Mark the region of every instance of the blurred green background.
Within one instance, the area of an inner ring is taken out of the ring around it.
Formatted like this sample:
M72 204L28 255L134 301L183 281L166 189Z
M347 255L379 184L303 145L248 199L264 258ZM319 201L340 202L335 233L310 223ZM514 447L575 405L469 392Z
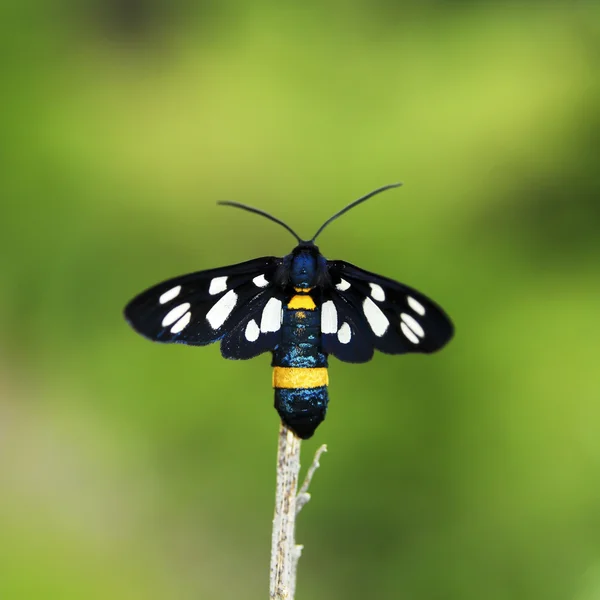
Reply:
M144 288L178 274L291 251L295 241L284 230L255 216L215 206L218 199L234 199L270 211L306 237L346 203L383 184L403 180L406 186L375 198L330 226L318 242L324 254L403 281L436 299L456 321L457 337L442 353L430 356L377 356L365 366L330 361L330 414L313 439L302 445L305 468L320 443L330 446L312 486L313 499L300 516L297 538L305 547L299 570L298 599L600 599L600 301L600 7L594 2L331 2L101 1L48 3L28 0L4 3L1 40L4 87L1 126L0 461L0 599L127 600L266 598L278 423L272 404L270 355L245 362L223 361L218 348L152 345L129 329L120 315L125 303Z

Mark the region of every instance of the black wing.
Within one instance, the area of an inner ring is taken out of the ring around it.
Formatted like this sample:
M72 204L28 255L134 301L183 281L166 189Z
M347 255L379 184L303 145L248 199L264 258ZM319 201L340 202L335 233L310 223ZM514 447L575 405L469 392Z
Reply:
M275 282L276 273L282 261L274 257L264 257L231 266L188 274L165 281L145 291L132 300L125 308L125 318L138 333L151 340L166 343L180 343L190 345L204 345L222 340L221 351L226 358L250 358L271 349L279 343L281 318L282 296L279 286Z
M374 349L390 354L413 353L431 353L440 349L453 337L453 325L449 318L437 304L419 292L405 285L364 270L343 261L327 261L331 284L323 290L322 317L322 335L324 351L332 354L341 360L349 362L364 362L371 359Z

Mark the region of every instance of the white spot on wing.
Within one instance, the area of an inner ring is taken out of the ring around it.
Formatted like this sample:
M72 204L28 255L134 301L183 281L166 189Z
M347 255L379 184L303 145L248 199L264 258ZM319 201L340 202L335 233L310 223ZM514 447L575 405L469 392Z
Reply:
M340 343L345 344L349 343L351 339L351 330L349 324L345 321L340 328L338 332L338 339Z
M227 282L228 276L219 276L221 277L216 277L211 280L209 288L209 295L216 295L226 290L227 288Z
M401 313L401 318L404 323L418 336L422 338L425 336L425 332L422 326L411 316L405 313Z
M159 298L159 303L164 304L168 302L178 296L181 290L181 285L178 285L163 293Z
M262 274L258 276L253 278L253 282L256 286L261 288L266 287L269 283L266 279L264 275L265 274Z
M175 307L168 312L163 319L161 323L162 327L167 327L173 324L185 314L191 306L190 303L184 303Z
M410 341L414 344L418 344L420 341L419 339L407 325L403 322L401 322L400 326L403 333L407 338Z
M385 299L385 294L383 289L380 285L373 283L369 283L369 284L371 288L371 297L376 300L379 301L384 301Z
M321 329L323 334L333 334L338 332L338 322L337 311L333 301L329 300L322 304L321 311Z
M276 298L270 298L263 310L261 318L260 329L261 333L274 332L280 330L282 315L282 302Z
M385 315L377 305L368 296L363 303L363 310L369 324L374 333L379 337L384 335L389 325L389 321Z
M181 332L189 323L191 319L191 311L187 311L183 317L176 322L173 326L170 331L173 335Z
M255 320L253 319L248 322L245 331L245 336L248 341L253 342L257 340L260 334L260 330Z
M236 305L238 297L234 290L231 290L219 299L206 315L206 319L214 330L215 330L222 326L232 312Z
M349 282L348 282L342 278L341 279L340 283L336 284L335 288L341 291L345 291L351 287Z
M424 316L426 311L422 304L415 299L409 296L407 296L407 301L411 309L412 309L417 313L422 316Z

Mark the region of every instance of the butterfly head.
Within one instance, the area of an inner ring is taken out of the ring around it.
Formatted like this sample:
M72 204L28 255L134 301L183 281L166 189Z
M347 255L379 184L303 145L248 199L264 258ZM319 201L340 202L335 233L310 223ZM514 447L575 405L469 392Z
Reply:
M289 282L294 288L305 289L314 287L319 281L323 270L326 264L325 258L321 255L317 246L312 242L301 242L293 251L289 257Z

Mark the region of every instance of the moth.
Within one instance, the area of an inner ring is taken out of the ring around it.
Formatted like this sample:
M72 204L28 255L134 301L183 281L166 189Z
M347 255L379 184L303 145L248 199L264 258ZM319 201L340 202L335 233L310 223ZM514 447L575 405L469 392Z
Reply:
M141 293L125 307L125 317L134 330L152 341L200 346L220 342L221 355L230 359L249 359L267 351L272 352L272 381L275 394L275 407L284 423L303 439L310 438L325 417L328 403L328 356L332 355L344 362L361 363L371 360L375 350L390 354L431 353L442 348L453 337L453 324L445 313L434 301L412 288L340 260L326 260L314 241L332 221L373 196L402 184L392 184L377 189L353 202L327 220L310 240L302 240L288 225L264 211L236 202L225 201L218 204L239 208L265 217L282 226L296 238L298 245L285 257L264 257L225 267L197 272L169 279Z

